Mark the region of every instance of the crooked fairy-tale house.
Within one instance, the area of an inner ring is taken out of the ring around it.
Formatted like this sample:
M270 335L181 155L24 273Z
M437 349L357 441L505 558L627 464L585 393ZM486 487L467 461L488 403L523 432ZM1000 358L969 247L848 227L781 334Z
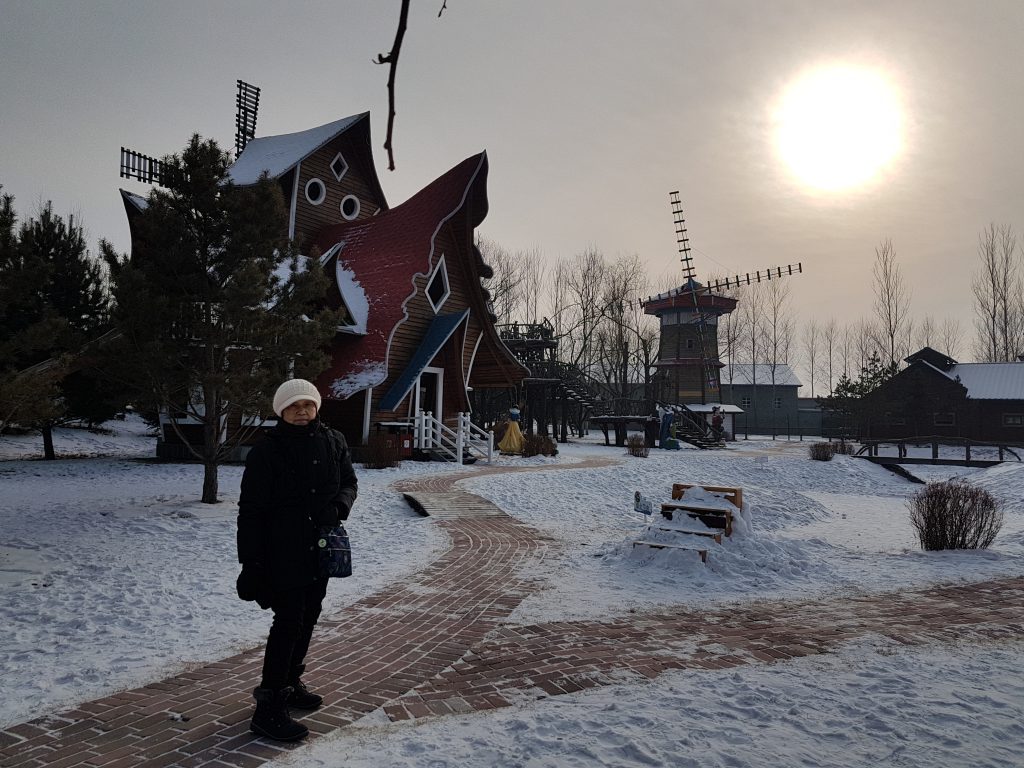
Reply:
M399 206L389 208L377 176L370 144L369 113L363 113L298 133L250 139L228 172L235 185L255 184L264 173L279 183L289 207L289 235L303 254L315 255L333 280L326 302L335 308L344 306L347 323L339 328L332 346L330 368L315 381L323 398L322 414L326 422L343 430L353 444L365 443L377 424L407 419L421 408L442 420L470 410L469 393L473 388L516 388L529 372L504 345L496 332L488 294L480 281L492 275L473 242L475 229L488 213L486 153L467 158ZM145 200L122 191L130 222Z

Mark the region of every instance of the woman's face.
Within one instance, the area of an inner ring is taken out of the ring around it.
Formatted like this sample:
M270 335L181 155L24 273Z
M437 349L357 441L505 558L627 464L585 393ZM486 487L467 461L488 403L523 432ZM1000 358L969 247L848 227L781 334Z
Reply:
M317 408L316 403L310 400L299 400L286 407L282 412L282 418L286 423L296 425L306 425L316 418L317 412Z

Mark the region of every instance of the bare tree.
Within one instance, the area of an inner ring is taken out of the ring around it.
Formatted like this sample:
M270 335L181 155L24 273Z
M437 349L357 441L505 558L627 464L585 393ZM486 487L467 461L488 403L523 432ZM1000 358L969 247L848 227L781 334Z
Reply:
M938 335L940 346L940 351L952 358L956 359L961 341L962 332L959 321L947 317L943 321L939 328Z
M876 249L876 259L873 271L876 315L885 344L884 351L884 358L891 368L895 368L900 358L898 345L908 322L908 316L910 292L904 281L897 261L894 247L891 240L887 239Z
M885 351L885 343L882 337L882 333L876 325L869 320L863 318L853 326L853 350L854 356L851 362L855 367L855 373L859 374L862 369L866 368L871 360L872 356L876 355L881 359Z
M827 382L829 395L833 395L835 379L833 366L838 345L840 341L836 319L831 317L823 327L821 332L823 348L822 372Z
M491 296L492 306L499 323L511 323L518 318L523 300L524 280L524 271L520 254L511 252L494 241L478 234L476 243L484 262L493 270L493 275L487 282L487 289Z
M801 338L806 366L810 379L810 396L815 398L816 386L816 375L821 354L822 333L817 321L812 319L804 328Z
M656 320L642 312L639 299L647 292L648 280L643 264L637 255L621 257L607 267L601 301L603 317L596 336L602 347L600 361L603 377L610 388L624 398L633 398L628 386L631 382L642 381L648 390L650 382L650 372L656 350L657 338Z
M516 261L520 266L522 277L521 290L522 322L533 324L540 322L539 303L544 293L545 279L547 275L547 268L539 249L535 248L517 253Z
M776 390L779 366L789 363L795 331L794 321L790 313L790 283L780 280L773 280L764 284L764 319L763 328L765 360L771 383L771 400L774 406L776 399ZM775 414L773 414L772 421L773 438L778 426Z
M938 331L934 320L931 315L926 315L917 327L915 346L919 349L925 347L929 347L934 348L937 343Z
M741 345L746 336L744 332L744 317L742 311L735 311L722 316L719 321L718 332L721 356L725 363L722 380L730 386L730 398L732 394L731 388L734 378L734 365L739 362L742 355ZM741 307L744 300L745 290L740 287L722 292L737 300Z
M840 344L842 367L841 375L846 378L850 378L851 367L854 361L853 354L854 356L856 334L855 332L856 326L845 325L841 335Z
M589 374L594 363L595 351L591 337L596 331L603 314L602 296L607 270L604 255L593 246L588 249L572 257L564 267L560 276L564 293L559 296L560 310L558 316L562 346L560 352L566 361L574 363Z
M972 282L976 323L976 354L981 361L990 362L1012 361L1019 355L1024 344L1024 282L1021 265L1017 261L1018 245L1016 236L1008 225L990 224L979 236L978 248L980 267Z

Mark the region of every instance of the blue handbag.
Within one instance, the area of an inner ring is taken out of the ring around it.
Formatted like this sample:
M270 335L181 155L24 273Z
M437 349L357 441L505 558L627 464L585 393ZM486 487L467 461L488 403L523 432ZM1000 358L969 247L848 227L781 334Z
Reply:
M335 526L323 527L319 530L318 547L318 573L321 578L344 578L352 575L352 565L350 541L346 530L343 525L339 524Z

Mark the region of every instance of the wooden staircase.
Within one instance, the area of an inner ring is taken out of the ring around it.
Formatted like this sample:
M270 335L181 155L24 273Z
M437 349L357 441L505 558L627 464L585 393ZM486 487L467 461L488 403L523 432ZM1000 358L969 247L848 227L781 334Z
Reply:
M677 406L683 410L678 413L674 423L675 431L675 438L701 449L725 449L726 445L721 436L713 430L701 416L688 409L685 405Z
M702 563L706 563L711 543L721 545L724 537L732 536L735 511L742 510L742 488L711 486L695 486L691 484L672 484L672 501L661 504L660 513L663 519L649 523L644 530L645 537L633 542L633 547L641 546L656 549L678 549L694 551L699 555ZM687 490L699 488L715 497L715 501L689 499L685 498Z

